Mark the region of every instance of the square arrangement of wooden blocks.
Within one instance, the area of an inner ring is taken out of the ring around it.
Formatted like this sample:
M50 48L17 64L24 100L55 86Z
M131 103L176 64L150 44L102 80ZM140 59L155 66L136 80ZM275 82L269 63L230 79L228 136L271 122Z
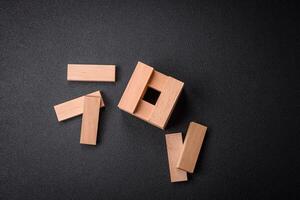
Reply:
M121 110L125 111L155 126L159 128L164 129L167 123L175 105L184 85L184 83L172 77L163 74L155 70L151 67L141 62L138 62L136 67L122 96L118 106ZM159 93L159 96L154 104L150 103L142 98L149 89L153 89Z

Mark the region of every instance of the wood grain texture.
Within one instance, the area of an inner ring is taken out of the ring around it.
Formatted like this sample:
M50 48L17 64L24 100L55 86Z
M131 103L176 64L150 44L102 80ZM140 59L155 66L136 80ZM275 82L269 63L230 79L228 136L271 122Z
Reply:
M178 98L181 92L184 85L184 83L178 80L171 77L168 77L166 82L165 83L160 95L157 101L154 109L150 117L149 122L154 125L162 129L164 129L176 104Z
M130 79L118 105L119 108L123 110L132 114L135 110L137 106L137 105L144 93L146 89L147 84L150 78L153 71L153 68L143 63L139 62L138 63Z
M201 149L207 128L207 127L197 123L193 122L192 121L189 125L187 133L184 141L183 148L179 157L179 159L177 163L177 168L184 170L188 172L193 173L195 168L196 163Z
M161 92L163 89L164 88L165 84L168 80L168 78L169 76L163 74L157 71L154 71L152 74L147 86L157 90Z
M165 135L168 158L169 168L171 182L177 182L186 181L188 180L186 171L180 170L182 169L177 169L176 166L181 151L183 146L182 139L182 134L180 133L175 133L171 134L167 134Z
M143 120L148 121L154 109L154 105L153 105L148 102L141 99L139 102L137 107L134 113L135 116Z
M96 145L97 138L98 124L100 108L101 99L100 97L92 96L85 96L84 99L84 107L82 119L80 142L81 144Z
M60 104L54 106L54 110L55 110L58 121L63 121L70 118L77 116L83 113L84 101L84 96L82 96L77 98L76 98ZM105 105L100 91L96 91L94 92L86 95L93 96L97 96L101 98L101 107L104 107Z
M70 81L81 81L102 82L115 82L115 73L116 69L115 65L105 65L77 64L68 64L67 75L67 80Z

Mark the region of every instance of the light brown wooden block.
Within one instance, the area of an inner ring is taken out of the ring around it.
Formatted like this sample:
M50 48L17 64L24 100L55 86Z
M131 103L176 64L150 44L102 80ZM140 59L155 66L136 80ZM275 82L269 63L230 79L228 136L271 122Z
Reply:
M118 105L119 108L159 128L164 129L176 104L178 98L183 88L184 83L178 80L154 70L153 68L139 61L134 71L124 92ZM143 99L144 95L148 88L154 89L160 92L160 94L154 106L154 102L150 103Z
M179 159L177 163L177 168L184 170L188 172L193 173L201 148L205 135L207 128L207 127L197 123L193 122L192 121L189 125L187 133L184 141L183 148L179 157Z
M148 86L149 87L150 87L159 91L162 91L169 77L170 76L167 76L157 71L154 71L149 81Z
M85 96L84 99L84 107L82 119L81 133L80 142L81 144L96 145L97 137L98 124L100 108L101 99L100 97L92 96Z
M115 65L101 65L81 64L68 64L67 76L67 80L70 81L81 81L102 82L115 82L115 72L116 68Z
M54 106L54 107L58 121L62 121L79 115L83 113L84 100L84 96L82 96L57 105ZM97 92L94 92L86 95L93 96L97 96L101 98L101 107L105 107L104 102L102 97L100 91L95 91Z
M169 169L171 182L174 182L187 181L187 175L186 171L180 170L182 169L177 169L176 166L179 156L183 146L182 139L182 134L180 133L174 133L172 134L166 134L165 136L166 140L166 144L168 157Z
M136 108L139 101L143 95L145 91L146 87L147 84L153 71L153 68L144 64L140 62L139 61L133 73L125 90L118 105L119 108L123 110L132 114Z
M140 101L135 111L135 116L143 120L148 121L154 109L154 105L151 104L143 100L140 100Z
M149 120L151 123L155 125L164 129L167 123L175 105L183 87L184 83L175 79L171 77L168 77L167 81L166 81L162 90L159 98L157 102Z

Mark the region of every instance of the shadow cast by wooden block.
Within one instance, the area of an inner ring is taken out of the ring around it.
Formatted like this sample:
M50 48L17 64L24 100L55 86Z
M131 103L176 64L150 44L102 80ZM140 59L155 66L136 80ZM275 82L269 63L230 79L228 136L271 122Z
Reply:
M118 78L122 77L120 75L120 70L121 68L117 66L119 65L115 65L115 82L112 83L114 84L115 86L118 80Z
M189 108L188 97L186 94L185 90L183 89L180 96L179 97L172 114L166 127L166 130L181 123L186 118L187 114Z
M101 92L102 98L105 104L105 107L100 108L100 111L98 123L97 138L96 145L98 145L102 143L103 137L105 131L105 127L104 124L106 124L106 116L105 118L106 112L105 113L106 109L106 108L110 106L110 102L108 101L106 101L104 100L108 98L105 98L105 96L104 92Z

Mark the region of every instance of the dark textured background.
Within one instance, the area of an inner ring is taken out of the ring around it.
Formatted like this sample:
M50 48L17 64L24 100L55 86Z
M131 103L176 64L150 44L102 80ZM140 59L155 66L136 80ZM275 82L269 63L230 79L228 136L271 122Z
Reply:
M1 54L0 87L0 199L191 199L269 199L282 195L289 199L296 199L299 191L299 94L299 61L299 32L298 7L286 1L272 1L268 2L256 1L240 2L226 1L222 3L213 1L171 1L165 2L133 1L24 1L0 0L0 44ZM117 104L138 60L145 62L160 71L185 82L184 91L165 132L118 110ZM186 132L188 123L193 120L209 126L204 146L195 172L186 183L170 184L164 133L178 131ZM101 115L99 144L95 147L79 145L81 116L58 124L52 105L101 89L107 106ZM117 64L117 83L66 82L67 63Z

